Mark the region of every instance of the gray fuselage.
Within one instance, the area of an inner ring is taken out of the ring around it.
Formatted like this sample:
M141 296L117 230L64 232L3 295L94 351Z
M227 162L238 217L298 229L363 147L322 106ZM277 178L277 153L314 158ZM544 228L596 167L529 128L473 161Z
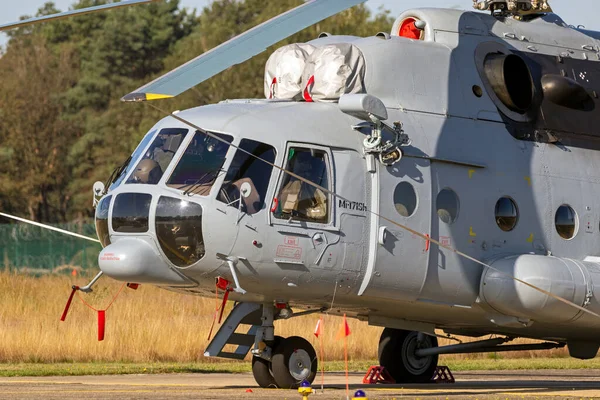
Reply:
M311 42L315 45L350 41L363 52L366 62L365 91L381 99L388 109L389 121L400 121L411 140L401 161L390 167L368 160L363 148L364 133L351 128L362 122L341 112L337 103L314 103L260 100L234 100L184 111L176 115L210 132L231 135L236 146L245 138L272 145L276 152L274 164L285 169L290 148L308 148L326 153L329 188L344 199L328 197L328 223L318 223L276 218L272 210L285 174L273 168L261 209L249 214L240 209L238 201L229 205L217 198L226 174L219 174L209 191L193 195L166 183L193 136L195 129L168 116L152 129L179 128L190 130L158 184L120 184L107 194L114 199L122 193L146 193L152 195L148 233L116 232L109 217L110 245L100 254L100 266L108 275L124 281L156 284L166 289L212 297L217 276L234 281L227 259L235 260L234 267L245 294L232 293L231 298L243 302L281 302L303 307L329 307L334 301L334 310L367 320L372 324L418 330L438 329L475 336L491 333L574 341L597 341L600 320L547 298L537 302L537 293L521 291L513 280L493 294L480 295L488 283L482 277L485 268L376 216L383 216L488 263L500 262L504 271L595 310L600 309L593 289L600 284L600 268L591 257L600 256L600 153L593 148L517 138L510 132L510 122L481 76L476 54L482 43L507 49L588 61L592 70L598 69L600 41L590 33L569 28L554 14L528 22L496 19L488 15L450 10L426 9L409 11L398 18L393 33L408 16L426 21L423 41L397 37L327 37ZM155 210L161 195L201 205L205 255L191 266L178 267L165 257L156 234ZM505 231L498 226L497 203L502 196L513 200L519 215L513 230ZM576 212L575 236L568 240L560 236L555 225L556 211L564 204ZM458 201L450 216L440 215L439 193L446 189L454 192ZM539 267L534 271L507 261L516 255L537 255L529 261ZM560 259L555 271L545 275L545 261ZM222 169L228 171L236 148L230 147ZM509 294L508 305L501 309L493 304ZM562 260L573 260L573 266L562 272Z

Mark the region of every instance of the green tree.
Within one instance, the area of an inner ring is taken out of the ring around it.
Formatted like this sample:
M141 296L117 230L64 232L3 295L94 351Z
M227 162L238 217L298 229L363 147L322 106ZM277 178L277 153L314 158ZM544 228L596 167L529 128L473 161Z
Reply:
M132 110L119 102L120 97L163 70L163 61L177 41L184 37L190 32L194 16L179 9L179 0L169 0L163 2L106 13L95 14L69 20L69 42L75 41L80 60L81 79L63 95L63 101L66 106L67 118L74 120L84 128L84 134L74 145L69 153L68 161L73 170L73 179L68 188L74 194L72 208L80 213L89 212L89 195L91 186L95 180L105 180L113 168L120 164L135 145L143 132L146 110ZM77 9L105 2L83 0L76 4Z
M70 176L68 166L64 163L65 157L80 132L75 125L61 118L64 108L57 95L75 83L78 75L73 50L67 47L56 53L50 50L43 38L36 36L12 40L10 49L0 60L0 158L0 208L27 215L33 220L56 221L67 219L70 195L66 190Z

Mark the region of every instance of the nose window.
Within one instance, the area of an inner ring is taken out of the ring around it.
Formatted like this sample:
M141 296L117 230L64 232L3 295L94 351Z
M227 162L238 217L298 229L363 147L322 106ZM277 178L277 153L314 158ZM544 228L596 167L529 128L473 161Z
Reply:
M161 130L136 166L126 183L141 184L157 184L160 180L173 158L188 131L187 129L172 128Z
M171 262L177 266L182 267L191 265L202 258L205 254L205 250L202 233L202 209L200 205L182 200L168 197L161 197L159 200L156 213L156 232L161 247L164 253Z
M112 213L112 227L115 232L130 233L140 233L147 232L149 228L149 211L152 198L150 194L134 193L121 193L116 198Z

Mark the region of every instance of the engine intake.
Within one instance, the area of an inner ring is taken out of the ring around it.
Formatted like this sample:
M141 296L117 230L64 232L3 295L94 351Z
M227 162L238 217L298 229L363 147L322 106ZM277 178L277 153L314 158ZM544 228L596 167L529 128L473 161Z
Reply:
M509 109L518 113L523 114L531 108L533 101L534 87L530 69L522 58L513 54L507 54L494 53L488 55L484 62L484 71L489 83L499 100Z

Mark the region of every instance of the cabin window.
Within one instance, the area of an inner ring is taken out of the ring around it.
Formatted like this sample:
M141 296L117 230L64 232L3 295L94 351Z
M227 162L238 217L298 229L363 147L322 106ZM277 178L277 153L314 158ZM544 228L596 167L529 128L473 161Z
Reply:
M219 140L200 131L196 131L192 140L185 151L167 182L167 186L181 190L190 195L208 196L213 185L216 180L223 172L223 165L233 137L228 135L211 134L223 140Z
M439 192L436 201L436 208L438 216L443 223L447 224L451 224L455 222L459 214L459 201L458 197L454 191L450 188L446 188Z
M241 200L245 212L249 214L254 214L263 209L270 179L273 167L269 163L275 163L276 151L272 146L251 140L243 139L240 143L235 155L230 166L223 184L219 192L218 200L227 204L238 207ZM240 193L242 185L246 185L250 189L248 197L242 197Z
M187 129L174 128L170 129L164 129L160 131L150 146L145 152L143 157L138 163L127 181L128 184L157 184L160 180L173 158L188 131Z
M510 232L516 227L518 220L519 215L517 206L513 199L506 197L501 197L497 202L495 208L495 219L497 224L500 229L506 232Z
M400 182L396 187L394 191L393 198L395 207L397 211L401 216L405 217L409 217L413 215L417 207L417 196L414 187L410 183L406 182Z
M575 237L577 232L578 226L578 220L576 212L568 205L561 205L558 209L555 215L555 225L557 233L564 239L569 240Z
M327 153L320 150L301 148L291 148L288 153L286 169L320 187L316 187L293 176L284 172L281 188L277 197L277 206L273 214L277 219L289 219L308 222L323 223L329 223L329 194L322 189L330 190Z

